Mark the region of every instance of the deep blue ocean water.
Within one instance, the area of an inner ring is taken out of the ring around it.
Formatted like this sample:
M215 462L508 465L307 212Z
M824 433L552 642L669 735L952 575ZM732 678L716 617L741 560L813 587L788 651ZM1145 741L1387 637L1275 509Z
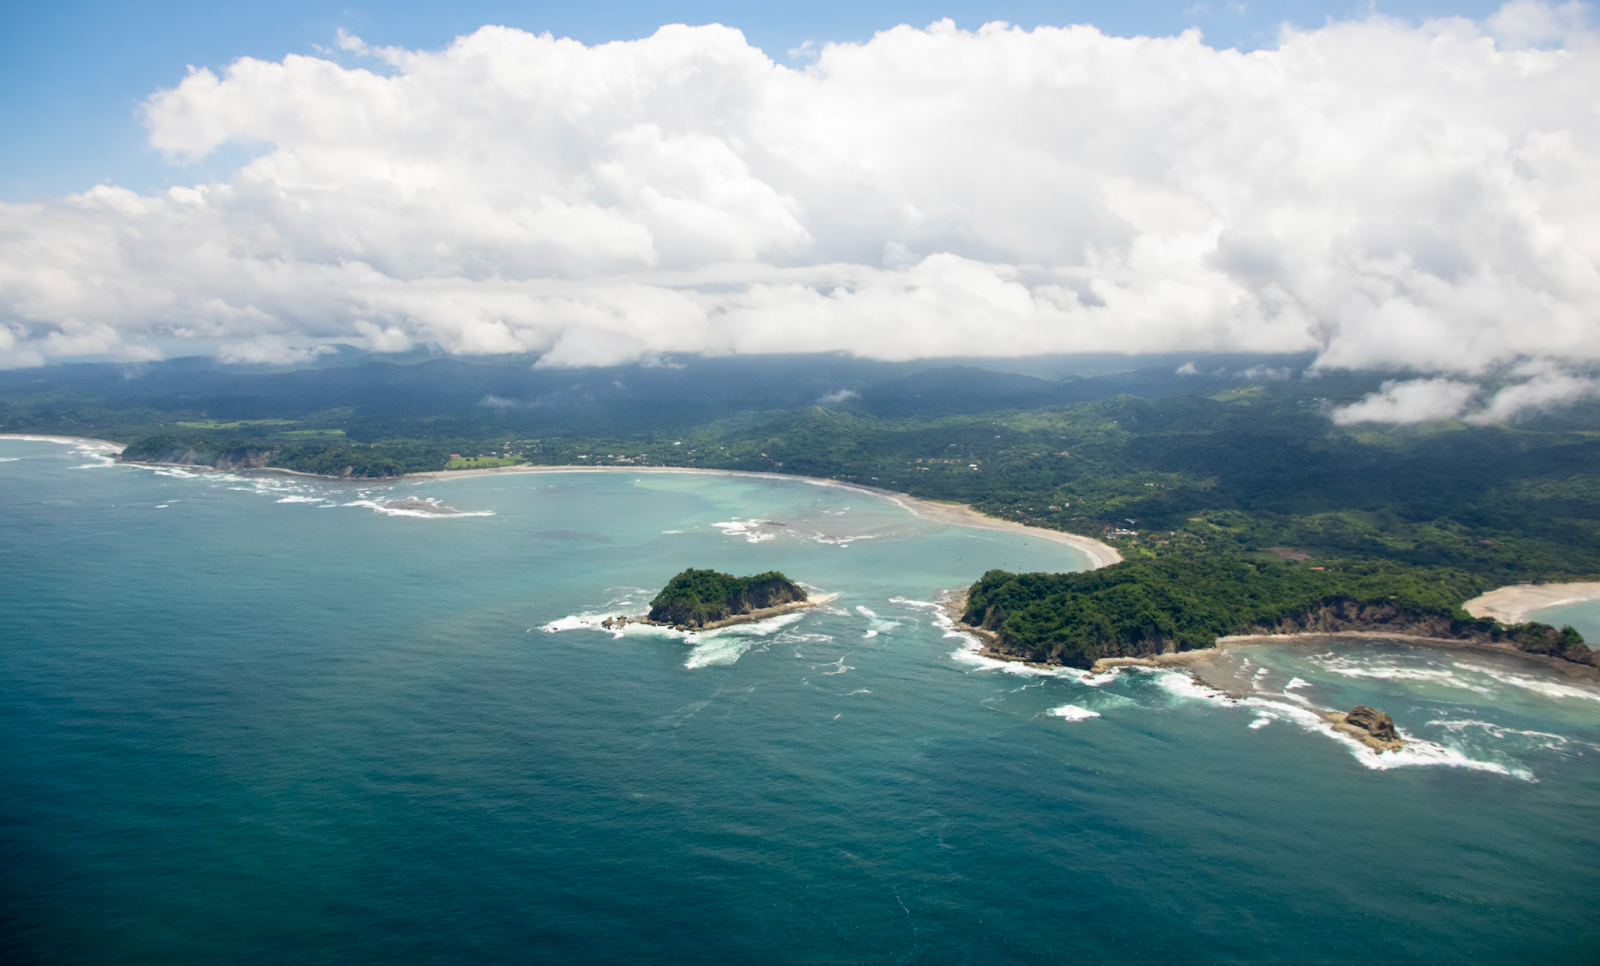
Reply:
M1066 570L1084 566L1076 551L1026 536L934 525L877 496L799 481L661 474L516 475L380 487L114 466L75 445L0 442L0 956L10 964L492 963L524 961L838 963L1597 963L1600 951L1600 693L1532 664L1461 652L1329 642L1246 650L1233 669L1257 695L1231 702L1173 672L1046 676L975 660L930 604L989 568ZM746 574L774 568L838 598L825 609L695 638L638 629L617 636L594 627L600 616L641 611L651 589L691 564ZM1330 736L1310 711L1363 702L1389 711L1415 744L1382 759ZM428 518L379 512L383 499L432 498L477 516ZM1600 606L1563 607L1560 617L1600 641Z

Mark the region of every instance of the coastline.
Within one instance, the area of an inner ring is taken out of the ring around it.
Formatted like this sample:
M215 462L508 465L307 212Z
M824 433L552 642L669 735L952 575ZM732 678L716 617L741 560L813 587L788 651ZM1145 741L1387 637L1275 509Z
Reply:
M1575 582L1550 584L1521 584L1498 588L1466 602L1461 607L1474 617L1498 619L1504 625L1524 623L1532 612L1549 607L1586 601L1600 598L1600 582Z
M1555 669L1573 677L1600 684L1600 668L1521 650L1511 645L1379 631L1333 631L1284 634L1231 635L1217 638L1211 647L1136 657L1110 657L1097 659L1088 671L1094 674L1105 674L1124 667L1140 667L1185 670L1205 685L1226 693L1243 692L1244 683L1207 674L1216 658L1223 656L1234 646L1262 646L1320 639L1391 641L1447 650L1462 650L1513 657ZM1041 664L994 650L995 635L989 631L961 623L967 596L967 588L958 588L942 594L939 603L954 627L977 638L982 643L977 653L983 657L1041 668L1055 668L1063 665Z
M1072 547L1088 557L1090 571L1122 562L1122 556L1116 548L1092 538L985 516L965 504L939 503L921 499L896 491L829 479L792 474L711 468L656 466L595 466L573 465L541 466L523 464L514 466L460 470L429 471L363 481L378 484L391 480L443 480L512 474L570 473L682 473L747 477L778 480L800 480L817 485L839 487L883 497L901 506L914 516L947 525L1027 534ZM265 467L225 470L194 464L172 464L152 462L137 465L173 466L194 471L258 473L271 473L350 482L350 479L273 467ZM0 434L0 438L68 443L87 442L117 447L119 452L127 444L93 438L22 434Z
M0 439L11 439L23 441L35 441L68 444L93 443L113 447L120 453L127 444L98 438L21 433L0 433Z
M709 468L657 466L541 466L520 465L514 466L453 471L431 471L404 475L399 479L419 479L442 480L471 477L533 473L683 473L747 477L777 480L800 480L817 485L838 487L867 493L889 499L918 517L948 525L1027 534L1073 547L1088 556L1091 570L1121 562L1123 558L1116 548L1091 538L1065 532L1034 527L983 515L965 504L936 503L896 491L834 480L793 474Z
M1203 670L1234 646L1263 646L1323 639L1389 641L1447 650L1462 650L1511 657L1539 664L1591 682L1600 682L1600 668L1539 654L1522 651L1510 645L1377 631L1337 631L1282 634L1233 635L1218 638L1212 647L1143 657L1102 658L1093 665L1093 673L1103 673L1117 667L1131 666L1187 669L1204 683L1219 690L1232 691L1237 682L1208 679Z

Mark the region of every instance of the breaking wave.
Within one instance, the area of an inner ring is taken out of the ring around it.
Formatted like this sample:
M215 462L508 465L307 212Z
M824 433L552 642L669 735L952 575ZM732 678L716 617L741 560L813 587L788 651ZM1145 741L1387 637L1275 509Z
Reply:
M605 627L603 622L619 615L626 608L639 606L631 597L609 602L604 610L571 615L543 624L539 629L547 633L557 633L576 630L598 631L611 634L614 639L633 637L681 641L692 646L683 666L689 669L731 665L754 646L765 641L804 618L806 612L798 611L756 621L703 631L685 631L674 628L631 621L621 626Z

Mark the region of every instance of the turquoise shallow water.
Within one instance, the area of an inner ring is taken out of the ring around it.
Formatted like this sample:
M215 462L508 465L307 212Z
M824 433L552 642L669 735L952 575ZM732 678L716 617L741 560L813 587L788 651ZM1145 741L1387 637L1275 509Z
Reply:
M526 475L383 487L114 467L73 446L0 440L0 750L0 944L8 961L32 963L480 963L553 959L644 962L1217 963L1595 963L1600 942L1592 901L1600 892L1600 695L1528 663L1391 645L1248 648L1236 669L1259 685L1255 698L1229 702L1172 673L1132 672L1100 679L1016 673L973 660L928 604L987 568L1066 569L1083 565L1075 551L1022 536L932 525L875 496L796 481L665 475ZM825 611L699 638L593 629L687 564L744 572L776 568L839 598ZM1334 739L1307 715L1363 701L1387 710L1416 742L1409 757L1379 759ZM480 516L427 519L374 512L374 500L431 497ZM1600 640L1592 604L1563 615Z

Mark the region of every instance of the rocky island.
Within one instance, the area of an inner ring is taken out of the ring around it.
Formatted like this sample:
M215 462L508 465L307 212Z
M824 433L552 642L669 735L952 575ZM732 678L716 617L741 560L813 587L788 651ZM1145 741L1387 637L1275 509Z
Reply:
M1377 752L1397 751L1404 747L1405 742L1400 736L1392 719L1388 714L1363 705L1358 705L1347 713L1332 712L1324 714L1335 730L1354 738Z
M704 630L763 618L820 603L822 598L812 599L808 593L781 573L774 571L746 577L737 577L712 570L690 568L676 575L652 601L646 621L653 624L670 626L683 630Z

